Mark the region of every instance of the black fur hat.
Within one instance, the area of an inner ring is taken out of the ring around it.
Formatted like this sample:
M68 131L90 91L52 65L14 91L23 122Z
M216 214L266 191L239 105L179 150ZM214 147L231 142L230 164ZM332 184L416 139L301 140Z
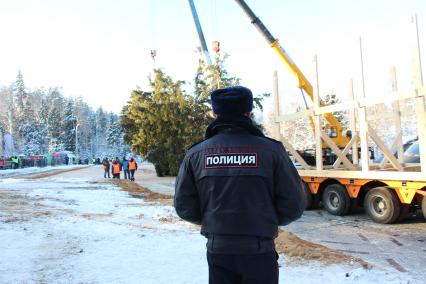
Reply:
M230 87L214 90L216 91L211 92L211 96L212 106L213 112L219 115L235 115L247 113L252 111L253 105L253 96L251 90L245 87L241 86L234 86Z

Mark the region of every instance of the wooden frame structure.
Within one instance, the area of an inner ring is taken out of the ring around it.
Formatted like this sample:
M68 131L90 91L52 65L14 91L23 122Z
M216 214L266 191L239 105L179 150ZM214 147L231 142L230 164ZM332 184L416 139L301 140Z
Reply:
M379 186L384 186L394 190L402 204L419 204L418 197L426 196L426 88L423 82L418 33L416 16L412 21L415 29L416 43L413 54L414 88L409 91L398 91L395 67L391 69L392 98L365 98L364 88L361 99L354 99L352 79L349 84L349 100L338 104L320 107L318 76L318 65L316 55L313 60L314 70L314 100L312 108L289 114L280 114L277 73L274 74L274 104L275 134L277 139L281 141L286 149L300 165L298 171L311 193L319 197L323 189L328 185L337 183L345 187L351 200L358 198L361 190L367 190ZM303 117L308 117L313 121L316 150L316 161L315 166L310 166L285 138L285 133L281 132L281 123L285 121L291 121ZM403 159L403 151L400 106L400 102L407 99L412 99L415 103L415 112L420 152L420 163L416 165L405 165ZM396 131L393 144L389 149L367 120L367 107L391 101L393 110L392 114ZM348 144L342 149L336 146L326 133L322 129L322 115L338 111L348 111L352 136ZM383 153L384 157L380 164L372 164L369 160L369 142L370 138ZM323 146L324 142L338 158L332 166L323 166ZM361 66L363 67L361 41L360 41ZM352 151L352 159L348 159L347 154ZM361 157L358 157L358 148L360 148ZM393 153L398 152L397 159Z

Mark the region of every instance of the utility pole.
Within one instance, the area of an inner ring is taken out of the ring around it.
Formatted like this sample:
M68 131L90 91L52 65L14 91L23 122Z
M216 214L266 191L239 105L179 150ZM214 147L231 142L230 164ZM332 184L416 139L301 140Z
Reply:
M75 130L75 154L77 162L78 164L78 127L81 125L77 122Z

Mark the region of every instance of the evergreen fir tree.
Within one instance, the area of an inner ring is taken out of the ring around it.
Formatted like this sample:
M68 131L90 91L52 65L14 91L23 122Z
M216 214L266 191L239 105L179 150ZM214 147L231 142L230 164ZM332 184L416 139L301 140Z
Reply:
M181 87L183 81L174 81L160 70L154 70L154 79L151 83L153 93L137 90L133 91L131 103L123 109L123 116L121 124L125 133L125 140L132 144L134 151L144 156L153 163L159 176L170 175L176 175L181 161L187 148L194 142L194 127L194 114L193 109L194 103L194 99L184 93Z

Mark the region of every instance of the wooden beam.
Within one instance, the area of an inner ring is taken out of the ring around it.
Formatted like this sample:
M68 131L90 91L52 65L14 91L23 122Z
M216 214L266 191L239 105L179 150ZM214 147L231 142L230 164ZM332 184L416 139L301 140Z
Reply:
M413 46L413 70L416 93L419 95L416 99L416 111L417 125L419 141L419 149L421 168L421 172L426 172L426 116L425 101L425 97L420 95L425 93L421 90L424 89L423 81L422 66L420 52L420 48L418 31L417 20L417 16L415 15L411 18L414 25L414 33L415 43Z
M367 119L366 106L361 106L358 110L358 116L360 128L360 133L361 159L362 172L369 172L369 160L368 137L368 130ZM362 98L365 99L365 91L363 67L362 44L361 37L359 40L361 68L362 91Z
M355 133L355 136L353 136L342 152L342 154L346 157L349 151L353 146L358 139L358 137ZM339 156L338 158L333 165L333 168L338 168L339 166L342 162L342 161Z
M314 130L316 145L316 169L319 170L323 170L323 158L321 134L321 120L319 115L315 114L313 118ZM319 90L318 71L318 65L317 56L315 55L313 60L314 78L313 98L314 108L319 108L320 104Z
M397 152L397 147L399 147L400 143L401 138L402 140L402 131L400 131L394 141L390 149L390 150L393 154L396 150ZM389 161L385 155L379 166L382 170L388 162ZM398 161L402 166L403 164L403 153L401 156L398 151ZM401 161L402 159L402 163Z
M397 135L395 140L396 144L395 145L395 149L392 149L392 152L397 151L398 155L398 161L402 166L404 163L404 153L402 137L401 120L400 104L398 100L397 100L392 103L393 109L395 128ZM396 93L398 90L397 80L396 73L396 68L394 65L391 69L391 76L392 90Z
M295 161L299 162L302 168L306 169L308 170L313 168L306 163L306 162L287 140L283 137L281 135L281 139L280 139L284 146L286 150L288 150L293 156L295 160Z
M281 133L281 123L279 122L275 122L275 132L276 138L282 142L286 150L288 150L293 156L296 161L300 163L301 166L305 169L312 169L299 154ZM278 74L276 70L273 75L273 80L274 86L273 90L274 106L274 117L279 117L280 115L280 100L279 96L278 79Z
M329 145L332 150L334 154L338 156L347 169L354 170L356 169L352 163L349 160L336 145L328 136L328 135L321 131L320 134L322 139Z
M376 133L373 128L371 128L368 124L368 133L371 138L382 151L384 155L389 161L393 167L399 171L403 171L403 167L402 166L397 160L393 154L388 148L385 144Z
M335 112L358 108L358 102L354 101L347 101L349 102L345 102L331 105L327 106L323 106L316 108L314 108L314 113L318 115Z
M349 111L350 127L352 134L352 136L358 136L358 134L356 124L356 114L355 109L350 109ZM358 165L359 163L358 150L358 143L354 143L352 149L352 160L354 165ZM355 97L354 98L353 82L352 78L349 83L349 94L348 96L349 100L353 101Z
M302 110L298 112L288 114L278 115L280 116L275 116L275 122L280 122L297 120L298 119L309 116L313 114L312 110L308 109L310 110Z
M282 114L275 117L275 121L278 122L295 120L307 116L313 116L314 113L320 115L333 112L346 110L355 109L362 107L372 106L377 104L393 102L397 101L401 101L407 99L422 97L426 97L426 87L422 87L416 90L392 92L392 97L368 98L361 98L355 101L341 103L329 106L323 106L315 108L315 111L310 109L306 110L302 110L298 112L292 113ZM389 115L384 114L384 118L389 118L393 117L393 114Z

